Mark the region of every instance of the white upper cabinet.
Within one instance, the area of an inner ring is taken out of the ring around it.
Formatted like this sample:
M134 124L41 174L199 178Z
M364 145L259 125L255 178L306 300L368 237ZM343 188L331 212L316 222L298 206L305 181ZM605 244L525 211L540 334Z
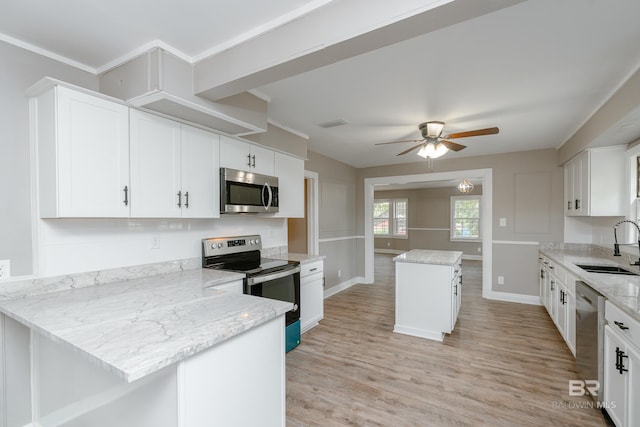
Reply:
M184 217L212 218L219 216L219 207L216 202L219 189L217 187L218 178L217 169L218 135L187 126L161 117L131 109L131 133L130 137L131 155L131 217L159 217L163 218Z
M220 166L272 176L275 176L274 165L274 152L271 150L230 138L225 136L220 136Z
M53 86L32 98L32 121L35 129L39 168L38 172L40 217L45 218L74 217L127 217L129 213L129 108L124 105L61 86Z
M131 110L130 118L131 174L131 217L181 217L181 209L179 205L181 196L181 171L180 167L181 147L180 124L176 122L139 111Z
M219 135L182 124L182 160L181 164L182 174L182 187L183 197L182 216L194 218L218 218L220 205L219 196Z
M273 216L279 217L294 218L303 218L305 214L304 210L305 206L304 193L304 161L300 159L287 155L279 153L275 153L275 174L278 178L279 186L279 212Z
M625 211L624 197L625 191L625 146L613 146L586 150L565 164L565 211L567 216L624 216L629 212Z

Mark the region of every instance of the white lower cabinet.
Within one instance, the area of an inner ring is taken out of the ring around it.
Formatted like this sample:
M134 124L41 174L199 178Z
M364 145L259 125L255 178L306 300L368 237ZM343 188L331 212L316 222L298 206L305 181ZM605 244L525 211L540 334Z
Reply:
M324 285L323 260L301 264L300 294L300 314L301 332L305 332L318 324L319 321L323 319L324 301Z
M174 121L132 109L130 116L131 184L130 193L131 217L149 217L172 218L180 217L211 218L219 216L219 205L215 196L218 190L218 135L180 124Z
M575 317L576 300L575 293L575 284L576 278L564 268L543 255L539 255L539 284L540 300L547 310L550 316L566 343L573 355L575 356L575 338L576 334Z
M604 348L604 398L607 410L617 427L634 427L640 425L640 350L638 338L640 333L640 324L629 316L607 301L605 305L605 316L607 323L605 327Z
M443 265L408 262L395 262L396 278L396 295L394 332L436 340L443 341L444 335L452 332L455 326L461 303L461 265L459 260L453 265Z

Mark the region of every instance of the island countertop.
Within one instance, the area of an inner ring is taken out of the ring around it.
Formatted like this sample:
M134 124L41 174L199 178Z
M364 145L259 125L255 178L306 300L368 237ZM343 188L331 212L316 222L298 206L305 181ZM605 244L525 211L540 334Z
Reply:
M193 269L184 271L36 295L0 300L0 312L10 317L56 342L68 346L128 382L141 378L286 313L293 307L291 303L216 290L208 286L240 279L244 276L229 272L224 279L217 270Z
M458 251L425 250L423 249L414 249L393 258L393 261L398 262L415 263L441 265L447 265L451 266L456 264L462 256L464 252Z

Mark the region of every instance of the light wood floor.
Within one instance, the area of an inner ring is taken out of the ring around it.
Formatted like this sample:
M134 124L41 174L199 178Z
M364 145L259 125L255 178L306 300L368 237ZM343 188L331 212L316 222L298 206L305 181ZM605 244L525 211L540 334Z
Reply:
M481 264L477 261L463 262L463 300L456 330L441 343L394 333L394 266L390 256L376 254L376 281L374 285L356 285L325 300L325 318L318 326L303 335L300 346L287 354L287 426L553 426L608 426L600 410L583 407L590 402L587 398L568 396L568 380L577 379L573 357L543 307L484 300L481 296Z

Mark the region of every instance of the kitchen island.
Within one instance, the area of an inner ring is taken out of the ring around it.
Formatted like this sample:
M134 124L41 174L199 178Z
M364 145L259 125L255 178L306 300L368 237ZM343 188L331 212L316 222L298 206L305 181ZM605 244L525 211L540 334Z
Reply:
M415 249L394 258L395 266L396 291L394 332L440 341L444 340L444 335L453 332L461 303L462 281L461 257L463 253L459 251L442 251Z
M73 289L73 279L63 278L58 287L72 287L54 292L33 291L34 286L26 286L22 297L11 284L0 284L0 308L4 328L28 328L29 340L26 352L30 360L26 382L30 391L30 418L24 424L48 426L185 426L248 425L283 426L285 422L285 396L284 314L293 307L290 303L219 290L215 287L241 283L241 274L195 268ZM5 351L15 352L11 342L5 339ZM35 285L47 280L34 280Z

